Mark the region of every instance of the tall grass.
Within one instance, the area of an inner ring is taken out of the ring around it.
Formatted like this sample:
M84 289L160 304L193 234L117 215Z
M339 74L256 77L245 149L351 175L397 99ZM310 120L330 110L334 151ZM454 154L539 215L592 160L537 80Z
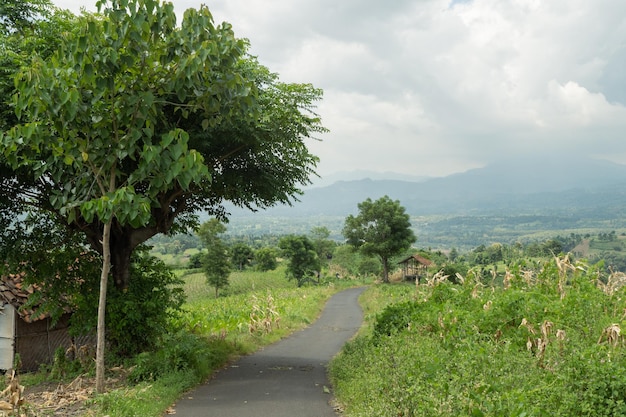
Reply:
M508 271L502 286L489 287L468 274L463 285L453 285L448 282L431 280L430 285L411 287L404 285L372 287L363 298L370 323L367 330L349 344L331 365L331 373L337 394L348 416L626 416L626 345L620 330L625 319L626 295L624 288L610 284L615 280L601 274L599 269L582 264L571 264L567 258L556 258L536 271Z

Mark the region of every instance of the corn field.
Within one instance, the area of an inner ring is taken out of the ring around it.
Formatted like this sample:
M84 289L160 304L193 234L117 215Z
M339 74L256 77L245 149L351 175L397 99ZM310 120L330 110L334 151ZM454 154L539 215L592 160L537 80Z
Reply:
M621 329L626 318L625 275L620 273L605 273L601 267L573 261L567 256L555 257L535 270L513 266L504 273L500 284L493 285L494 280L484 282L470 270L466 276L456 276L454 285L441 272L416 285L379 286L370 290L369 299L394 298L395 302L380 310L369 314L371 320L370 331L351 342L332 364L331 374L346 416L626 416L626 348Z

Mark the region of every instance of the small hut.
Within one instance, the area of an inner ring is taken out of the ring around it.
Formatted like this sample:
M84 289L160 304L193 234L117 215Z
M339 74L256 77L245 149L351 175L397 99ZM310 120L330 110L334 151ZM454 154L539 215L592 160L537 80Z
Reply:
M36 290L31 286L26 286L23 281L23 275L14 275L2 276L0 280L0 369L5 370L13 368L15 355L19 353L21 364L21 371L34 371L42 364L53 362L55 352L59 347L68 348L75 342L68 333L70 312L66 311L54 324L49 314L36 314L33 309L24 308L28 297Z
M427 268L433 264L432 261L417 254L408 257L397 263L403 265L403 274L405 280L418 280L426 274Z

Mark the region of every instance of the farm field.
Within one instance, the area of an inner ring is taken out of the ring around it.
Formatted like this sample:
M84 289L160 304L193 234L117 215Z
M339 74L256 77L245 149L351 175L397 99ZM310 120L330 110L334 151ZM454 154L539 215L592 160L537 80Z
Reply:
M347 345L330 366L336 393L344 407L346 417L373 416L626 416L626 378L622 375L626 363L625 346L620 327L624 325L624 274L607 274L585 263L573 264L566 258L554 258L535 271L512 269L501 286L491 287L468 274L462 286L434 279L421 286L402 284L373 287L362 297L368 323L358 337Z

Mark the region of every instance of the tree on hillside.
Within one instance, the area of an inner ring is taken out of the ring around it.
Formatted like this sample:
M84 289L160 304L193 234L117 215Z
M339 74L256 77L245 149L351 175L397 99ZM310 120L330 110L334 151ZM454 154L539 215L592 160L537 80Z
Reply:
M392 257L409 249L416 238L411 228L410 218L398 201L391 200L387 195L373 202L370 198L358 204L359 213L357 216L351 215L346 218L343 233L348 243L365 255L374 255L378 257L383 266L383 282L389 282L389 262Z
M251 262L254 257L254 252L250 246L243 242L239 242L234 244L230 248L231 260L233 265L240 271L246 268Z
M246 54L247 43L235 37L229 24L214 25L208 8L189 9L178 26L172 4L153 0L114 0L96 2L103 15L85 15L75 22L75 30L58 37L58 49L48 58L36 54L16 77L15 114L21 123L0 134L2 175L0 204L12 204L13 223L21 218L14 215L30 208L49 213L60 223L82 236L103 258L101 280L101 304L106 298L106 280L111 264L114 283L121 291L129 286L131 254L136 247L155 234L187 229L197 223L196 213L203 210L225 218L224 200L239 206L264 208L279 203L289 203L313 172L318 159L307 150L304 140L314 133L323 131L318 117L310 111L322 92L306 84L285 84Z
M288 259L287 271L286 272L289 279L295 279L299 288L308 281L312 281L314 277L319 276L320 267L321 267L320 261L312 241L307 236L301 235L291 235L281 238L279 244L280 248L284 257Z
M327 227L319 226L311 229L310 236L321 263L326 265L332 257L336 244L334 241L329 239L330 231Z
M227 246L220 237L227 230L225 225L217 219L211 219L200 226L197 233L206 249L206 252L202 252L203 256L202 261L202 268L207 279L207 283L215 288L215 293L216 299L219 295L219 290L228 286L229 284L228 278L232 268L230 261L230 255Z
M261 248L256 251L254 255L255 265L256 269L260 271L268 271L276 269L278 265L277 259L278 255L278 251L273 247L266 247Z

